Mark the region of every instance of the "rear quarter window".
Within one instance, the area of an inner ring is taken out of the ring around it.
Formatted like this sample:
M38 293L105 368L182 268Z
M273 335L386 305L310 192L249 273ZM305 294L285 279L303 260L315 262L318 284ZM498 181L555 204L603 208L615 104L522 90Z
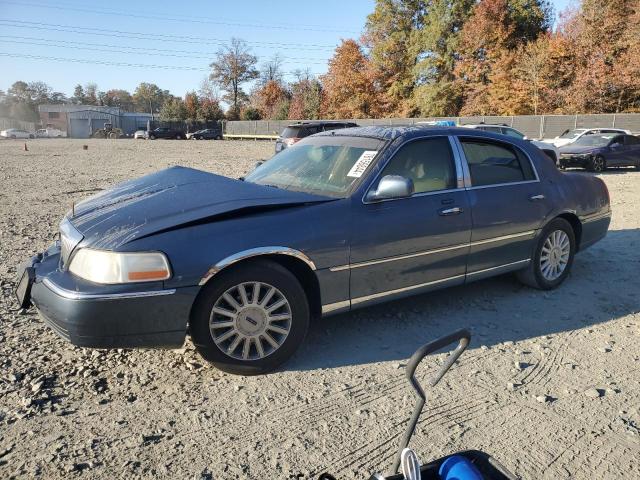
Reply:
M281 135L282 138L300 138L299 135L301 127L288 127L283 130L283 131Z

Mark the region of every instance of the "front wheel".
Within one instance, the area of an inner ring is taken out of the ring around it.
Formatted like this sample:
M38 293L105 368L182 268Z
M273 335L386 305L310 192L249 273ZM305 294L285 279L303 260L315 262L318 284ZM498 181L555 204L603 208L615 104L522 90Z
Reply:
M154 135L150 135L149 138L151 140L155 140L156 138L156 136Z
M223 271L204 287L193 309L190 327L191 337L200 355L221 370L232 374L253 375L268 373L290 358L302 343L308 328L310 315L306 294L295 276L288 270L273 261L260 260Z
M544 228L538 240L529 266L517 273L518 279L523 283L531 287L543 290L550 290L559 286L569 275L573 262L576 249L575 235L571 224L562 218L556 218Z

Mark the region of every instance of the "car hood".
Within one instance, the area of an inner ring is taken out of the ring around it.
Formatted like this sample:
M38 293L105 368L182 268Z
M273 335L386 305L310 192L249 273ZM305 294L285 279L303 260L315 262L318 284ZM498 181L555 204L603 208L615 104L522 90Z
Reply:
M84 237L83 244L94 248L115 249L131 241L157 233L180 228L195 224L236 217L269 210L288 208L333 200L332 198L268 187L229 178L190 168L173 167L116 186L91 197L75 205L67 217L71 223Z
M559 148L561 154L585 154L592 153L596 151L601 150L602 147L590 146L580 146L571 144L567 146Z

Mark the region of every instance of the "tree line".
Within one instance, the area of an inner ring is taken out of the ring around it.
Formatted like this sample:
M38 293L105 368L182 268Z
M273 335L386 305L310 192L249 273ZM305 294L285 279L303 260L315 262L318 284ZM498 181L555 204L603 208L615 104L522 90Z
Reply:
M166 120L228 120L406 117L640 112L640 0L583 0L580 5L564 12L556 20L549 0L376 0L374 11L369 15L361 39L342 39L329 62L327 73L316 78L308 71L293 71L293 81L285 81L282 58L277 55L260 64L244 40L235 38L217 52L210 66L211 72L202 82L199 89L179 98L151 83L140 83L133 93L120 89L100 91L95 83L77 85L70 98L41 82L16 82L5 92L0 91L0 115L37 122L37 105L44 103L69 103L116 106L126 111L151 112Z

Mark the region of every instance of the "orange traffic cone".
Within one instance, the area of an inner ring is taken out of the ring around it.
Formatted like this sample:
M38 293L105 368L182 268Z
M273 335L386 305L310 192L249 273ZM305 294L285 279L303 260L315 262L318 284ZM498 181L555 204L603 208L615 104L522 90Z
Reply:
M27 145L26 141L24 144L24 151L29 151Z

